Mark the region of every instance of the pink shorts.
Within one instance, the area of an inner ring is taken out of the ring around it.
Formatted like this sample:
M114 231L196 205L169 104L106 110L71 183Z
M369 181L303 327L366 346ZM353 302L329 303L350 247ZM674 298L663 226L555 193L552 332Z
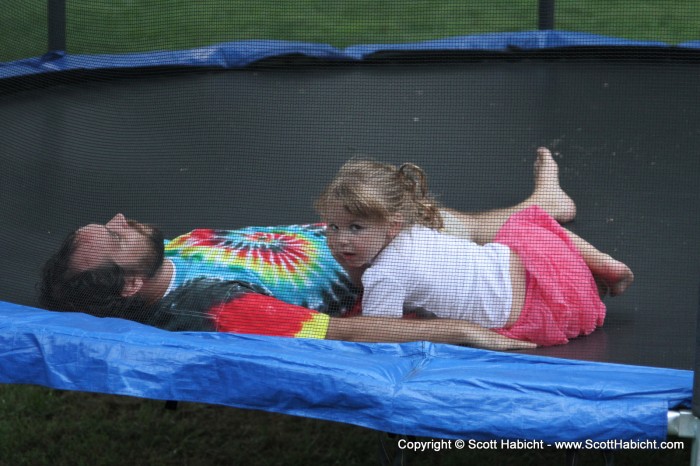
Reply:
M494 241L506 245L520 257L526 270L526 294L524 306L519 319L512 327L496 330L500 334L511 338L533 342L541 346L563 344L578 336L589 334L604 322L606 309L599 296L597 286L589 269L565 230L553 219L539 207L530 207L510 217L497 234Z

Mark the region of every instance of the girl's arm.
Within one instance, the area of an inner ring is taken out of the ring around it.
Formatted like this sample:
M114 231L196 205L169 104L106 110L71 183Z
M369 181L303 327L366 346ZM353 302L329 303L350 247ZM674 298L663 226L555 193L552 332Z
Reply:
M369 317L360 316L347 318L331 318L326 335L326 339L362 342L393 342L397 343L415 341L427 341L463 345L500 351L536 348L536 344L508 338L493 331L467 321L447 319L407 320L391 318Z
M534 344L510 339L475 324L460 320L438 319L420 320L416 319L408 320L393 318L360 316L358 317L336 318L305 308L282 302L272 297L252 292L238 293L234 298L210 307L208 311L213 327L223 332L309 338L318 338L362 342L402 342L426 340L441 343L461 344L496 350L524 349L535 348Z

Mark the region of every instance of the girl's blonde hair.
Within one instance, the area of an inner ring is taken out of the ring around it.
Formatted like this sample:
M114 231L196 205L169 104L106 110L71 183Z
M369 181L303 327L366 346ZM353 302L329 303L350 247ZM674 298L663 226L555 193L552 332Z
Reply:
M442 229L443 222L438 203L433 198L428 189L426 176L423 170L415 164L406 163L398 167L389 164L359 159L352 159L343 165L334 179L325 189L315 204L316 211L323 215L340 206L352 215L378 221L388 221L396 214L401 214L404 227L420 224L433 229Z

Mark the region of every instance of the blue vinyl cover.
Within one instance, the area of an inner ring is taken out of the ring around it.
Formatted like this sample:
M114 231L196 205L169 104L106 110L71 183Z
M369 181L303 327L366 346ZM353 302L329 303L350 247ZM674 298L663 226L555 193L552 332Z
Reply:
M360 61L377 52L390 51L489 51L530 50L575 47L619 47L700 48L700 42L696 41L672 46L662 42L638 41L584 33L549 30L505 33L497 33L447 38L416 43L355 45L341 50L325 44L268 40L253 40L223 43L186 50L172 51L152 51L139 53L104 55L73 55L62 52L52 52L39 57L29 58L12 62L0 63L0 79L27 75L60 71L169 66L232 68L241 68L266 58L288 55L299 55L326 60L345 61Z
M667 437L667 410L690 405L693 372L666 369L585 362L488 351L423 342L403 344L369 344L210 333L172 333L125 320L94 317L77 313L55 313L0 301L0 383L41 385L60 389L117 394L155 399L200 402L290 414L358 425L382 431L437 438L486 440L491 439L532 439L547 442L574 440L661 440Z

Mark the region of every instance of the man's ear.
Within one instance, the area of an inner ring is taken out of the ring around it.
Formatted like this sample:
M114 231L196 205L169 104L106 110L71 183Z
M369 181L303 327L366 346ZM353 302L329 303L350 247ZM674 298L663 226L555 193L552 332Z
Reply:
M137 293L142 289L144 282L143 278L139 276L134 275L130 275L125 278L125 283L120 295L125 298L134 296Z

